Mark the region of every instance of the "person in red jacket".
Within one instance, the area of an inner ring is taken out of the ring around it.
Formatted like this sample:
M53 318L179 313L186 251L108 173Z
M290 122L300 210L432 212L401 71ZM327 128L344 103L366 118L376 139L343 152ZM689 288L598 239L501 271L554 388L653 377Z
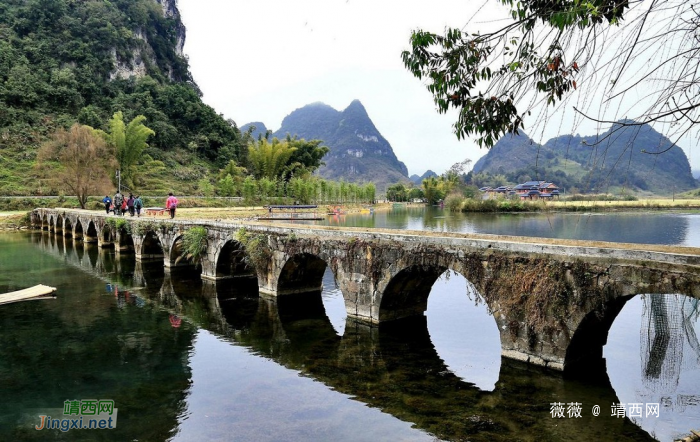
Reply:
M170 213L171 219L174 218L176 209L178 202L177 198L174 196L172 192L170 192L168 197L166 201L166 209L168 209Z

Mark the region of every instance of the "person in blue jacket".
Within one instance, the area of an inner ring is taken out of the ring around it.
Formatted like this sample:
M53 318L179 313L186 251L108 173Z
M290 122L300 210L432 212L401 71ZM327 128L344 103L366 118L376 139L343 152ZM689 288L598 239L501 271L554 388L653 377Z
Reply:
M107 214L111 213L110 212L111 204L112 200L111 199L107 194L104 199L102 201L105 205L105 209Z

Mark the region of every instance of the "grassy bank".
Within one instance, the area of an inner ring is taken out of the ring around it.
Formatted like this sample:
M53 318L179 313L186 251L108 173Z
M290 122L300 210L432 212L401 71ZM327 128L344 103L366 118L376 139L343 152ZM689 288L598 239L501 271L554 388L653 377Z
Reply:
M24 211L0 211L0 230L15 230L23 227L27 227L30 225L30 221L28 212Z

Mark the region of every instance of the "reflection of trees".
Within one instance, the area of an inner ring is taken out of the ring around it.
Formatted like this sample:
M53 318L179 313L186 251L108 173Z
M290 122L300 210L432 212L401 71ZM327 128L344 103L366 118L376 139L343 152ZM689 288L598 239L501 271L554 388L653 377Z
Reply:
M172 437L184 408L186 394L190 386L190 372L187 358L197 329L186 324L176 330L171 327L166 313L154 308L140 308L118 309L114 297L104 294L104 281L117 273L131 275L134 267L114 260L114 255L103 256L98 250L97 260L89 248L80 259L74 248L84 245L57 237L55 242L32 238L32 242L46 253L36 253L25 245L18 256L26 257L28 269L41 268L50 279L46 282L58 287L59 299L38 306L34 303L19 303L11 310L5 310L0 317L0 387L3 399L0 405L0 440L45 440L47 436L28 425L18 426L21 413L34 409L61 408L65 399L113 399L119 411L118 427L108 432L93 432L89 435L72 434L68 439L111 440L166 440Z
M581 402L587 406L619 402L609 384L589 386L566 380L559 376L504 359L495 392L484 392L454 375L440 358L430 340L425 317L400 321L374 329L348 320L343 337L339 337L326 316L320 293L281 296L274 300L257 298L254 286L247 294L228 282L213 288L203 283L199 297L188 280L171 275L175 282L164 284L179 301L168 303L182 315L237 345L249 348L256 354L269 358L279 364L323 383L330 388L392 415L442 439L455 440L512 440L539 434L544 438L559 439L560 434L575 434L582 440L599 440L613 438L621 440L649 440L648 435L628 420L601 416L593 418L589 410L579 419L551 419L549 413L550 401ZM300 409L310 404L299 404Z
M539 435L545 439L557 440L561 434L575 434L582 440L597 440L613 438L620 440L647 440L648 435L628 420L584 413L580 419L550 419L550 402L580 402L586 406L619 402L609 384L583 385L537 369L503 359L499 380L493 392L484 392L455 376L439 357L430 339L425 318L401 321L374 329L348 320L343 337L339 337L326 316L320 293L284 296L273 300L257 298L257 286L243 287L236 281L215 284L178 271L165 273L160 286L149 284L139 291L167 310L184 317L183 326L175 330L165 321L158 322L134 314L110 316L106 321L98 321L101 330L111 341L112 354L104 362L117 366L145 367L142 373L127 372L135 377L133 395L148 390L141 382L153 383L154 395L170 391L161 419L172 426L161 425L158 430L163 435L175 426L171 413L182 408L181 400L188 386L183 383L189 375L184 354L194 332L188 322L212 331L220 337L321 382L330 388L390 414L440 438L454 440L510 440ZM105 370L105 376L117 376L101 362L80 372L86 375L96 370ZM148 276L159 269L142 268L143 280L154 280ZM167 348L161 335L174 339L173 348ZM136 413L153 416L135 404ZM152 315L157 313L146 309L134 309ZM115 336L113 330L130 330ZM152 434L142 440L159 439ZM137 402L136 398L121 398ZM149 325L145 331L141 323Z
M640 330L642 352L641 359L644 385L652 391L665 395L674 393L679 383L682 369L697 365L700 361L700 346L694 326L700 314L699 300L680 295L646 295L643 300L642 326Z

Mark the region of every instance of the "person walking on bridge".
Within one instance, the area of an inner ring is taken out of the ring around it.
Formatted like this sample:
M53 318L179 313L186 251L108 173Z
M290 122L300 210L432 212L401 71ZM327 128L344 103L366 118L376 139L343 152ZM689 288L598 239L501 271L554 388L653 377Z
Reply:
M123 201L123 196L120 192L119 190L118 190L113 199L114 207L114 211L115 215L120 215Z
M143 207L143 202L140 196L138 194L135 198L134 203L134 207L138 218L139 217L140 217L141 210Z
M107 214L111 213L110 212L111 205L112 201L111 199L107 194L104 199L102 201L105 205L105 209Z
M129 214L133 217L135 213L134 203L135 201L134 195L130 193L128 198L126 202L127 203L127 207Z
M172 192L170 192L168 197L166 201L166 209L168 209L170 213L171 219L174 218L177 205L178 205L178 199L174 196Z

